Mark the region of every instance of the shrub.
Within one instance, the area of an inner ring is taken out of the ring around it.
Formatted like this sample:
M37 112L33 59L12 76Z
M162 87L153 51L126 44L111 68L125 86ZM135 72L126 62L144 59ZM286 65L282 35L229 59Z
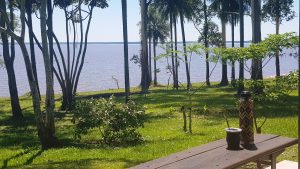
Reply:
M269 81L255 80L257 81L251 80L247 80L245 84L245 87L253 93L253 99L257 101L277 101L277 102L286 100L284 98L284 97L290 94L292 91L297 89L298 85L298 72L296 71L292 71L294 72L291 72L287 75L278 77L273 81Z
M72 121L75 125L75 139L81 139L81 134L87 134L90 129L98 128L101 134L103 142L109 145L117 146L122 145L132 145L140 142L142 139L141 135L138 133L137 129L143 126L145 116L144 114L145 112L143 106L137 104L133 101L130 101L126 104L118 103L113 96L108 99L96 99L83 100L79 101L75 104L75 108L73 112L74 115Z

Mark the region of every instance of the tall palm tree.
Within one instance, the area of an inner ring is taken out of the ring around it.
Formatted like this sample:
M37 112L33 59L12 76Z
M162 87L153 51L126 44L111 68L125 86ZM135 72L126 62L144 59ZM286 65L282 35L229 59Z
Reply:
M164 43L169 35L169 23L168 25L166 19L162 18L154 6L150 6L149 11L149 13L148 24L152 25L150 26L149 27L149 31L151 35L153 42L153 51L154 59L153 57L154 69L154 86L157 86L157 73L158 71L156 61L156 48L159 41L162 43ZM151 50L150 48L149 50Z
M239 9L239 4L238 0L232 0L230 4L230 8L228 9L229 15L229 21L231 25L232 41L232 47L235 47L235 43L234 41L235 37L234 28L237 24L239 20L239 13L238 15ZM231 84L234 85L235 79L235 62L233 61L230 63L232 64L231 77Z
M123 28L123 32L124 50L124 65L125 83L125 99L126 103L128 102L130 93L130 89L129 74L129 70L128 53L128 38L127 21L127 0L121 0L122 6L122 10Z
M189 70L187 61L186 48L186 42L184 24L184 19L186 18L191 19L191 18L193 14L193 6L194 4L199 2L196 0L156 0L154 2L159 11L165 16L169 16L170 22L171 50L173 50L173 35L174 33L175 45L175 50L177 50L177 18L179 18L181 27L183 44L186 71L187 82L187 86L189 89L191 85L190 78ZM171 56L172 56L172 66L173 74L174 88L178 89L178 64L177 53L175 53L175 58L173 53Z
M187 0L185 1L176 1L177 3L176 7L178 8L180 21L182 35L183 47L184 53L184 57L186 72L187 84L187 88L190 89L191 87L190 74L188 62L187 55L186 38L185 34L184 21L184 17L188 19L189 20L191 20L194 14L194 6L198 6L196 5L200 2L197 0Z
M149 85L149 74L148 61L147 42L147 19L148 7L147 0L140 0L141 14L141 67L142 71L141 78L141 84L142 92L145 93L148 91Z
M161 14L161 15L167 17L165 18L169 18L170 25L170 36L171 46L170 44L171 51L175 50L174 49L173 38L173 27L175 23L174 24L174 20L173 16L175 12L175 0L155 0L154 2L155 6ZM175 66L177 66L177 64L175 60L174 53L172 51L171 55L172 66L173 84L173 88L178 88L178 81L177 77L176 70Z
M255 43L259 43L261 40L261 0L251 0L251 7L252 13L251 11L252 17L252 42ZM260 59L253 59L252 64L252 70L251 79L255 80L262 79L263 79L262 68L262 60Z
M230 8L230 4L232 3L232 0L210 0L211 2L211 6L210 4L211 9L212 9L218 12L218 16L221 20L222 30L222 45L225 49L226 47L226 23L230 22L229 21L229 16L228 12ZM222 78L220 84L221 86L225 86L229 84L228 80L227 71L227 65L226 60L222 60Z
M239 20L240 24L240 47L243 48L244 46L244 0L239 0L239 16L240 22ZM244 82L243 84L244 78L244 61L242 58L239 63L239 81L241 81L241 83L239 83L238 92L239 93L244 90Z

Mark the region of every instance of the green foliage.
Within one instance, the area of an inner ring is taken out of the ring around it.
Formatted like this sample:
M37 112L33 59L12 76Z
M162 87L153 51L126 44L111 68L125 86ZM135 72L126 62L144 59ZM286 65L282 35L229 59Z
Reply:
M299 72L294 71L287 74L289 75L284 76L276 77L275 81L250 80L246 81L245 86L248 90L249 90L254 94L253 96L254 100L261 102L269 101L280 102L285 101L285 97L289 95L292 91L297 89L298 85L298 76ZM261 90L261 88L263 92L259 92L258 90Z
M100 99L96 100L94 99L78 101L75 106L73 113L74 115L72 121L75 125L75 139L81 139L81 134L87 134L90 129L99 128L102 135L103 142L109 145L128 145L135 144L141 141L142 139L141 135L137 132L137 128L142 127L144 122L144 108L132 101L130 101L126 104L117 103L114 97L110 97L109 99Z
M276 52L282 52L283 49L289 48L293 48L298 46L299 44L299 40L298 36L294 33L292 32L288 32L290 33L278 34L274 34L268 35L268 36L262 43L267 49L269 53L270 56L274 56Z
M19 122L15 121L10 118L11 114L10 102L9 98L0 98L0 145L1 149L0 158L0 168L91 168L112 168L117 169L128 168L147 161L158 158L193 147L205 144L226 137L224 129L227 126L225 121L220 113L226 108L232 110L228 118L231 126L239 126L235 103L239 99L234 97L236 90L230 87L216 87L217 83L212 83L213 88L205 86L195 93L193 100L193 107L201 109L205 104L210 111L204 116L193 116L193 134L187 134L182 132L182 114L178 112L183 103L188 103L185 89L180 88L178 91L173 90L169 90L164 86L152 88L151 87L146 99L144 95L132 95L132 99L146 106L148 119L145 123L145 127L139 130L146 142L136 146L112 148L94 144L89 144L75 143L70 140L74 133L68 114L62 113L56 113L56 123L57 135L62 143L61 147L40 152L39 145L32 108L31 97L20 97L21 106L27 109L24 111L25 119ZM287 98L287 103L255 103L255 112L259 121L263 120L262 116L266 116L268 120L265 124L262 132L272 134L281 135L287 137L297 137L298 102L297 91L293 91ZM294 146L286 150L284 154L278 157L278 161L285 160L297 160L297 146ZM88 96L106 93L122 92L120 89L94 92L79 93L80 96ZM99 132L92 132L81 141L85 142L99 138ZM171 105L178 110L172 113L169 112ZM192 87L197 88L203 84L198 83L194 83ZM256 166L242 168L255 168ZM139 91L139 89L135 88L133 90ZM60 103L56 102L58 108Z
M207 39L209 46L219 47L222 46L222 35L219 30L218 27L218 25L212 21L209 21L207 25L208 29L207 30ZM199 29L200 35L198 39L198 42L205 43L205 36L204 31L205 27L203 27Z
M284 49L297 47L299 44L299 40L298 36L295 35L295 33L285 33L283 34L273 35L269 35L266 39L259 43L254 44L250 44L248 47L242 48L214 48L209 50L213 53L214 58L215 57L220 57L225 60L232 61L238 61L242 59L246 60L253 59L262 59L267 57L270 56L270 57L275 56L275 52L280 52Z
M289 21L293 19L295 17L295 13L296 12L292 11L294 1L292 0L264 0L265 3L262 8L262 16L264 21L271 21L276 23L276 19L280 25L285 19L285 21Z
M4 62L1 55L0 56L0 68L4 68Z
M169 35L170 27L165 18L162 17L158 11L154 6L155 5L151 5L149 8L148 29L148 36L153 38L154 44L155 45L157 45L158 41L165 43L166 40Z

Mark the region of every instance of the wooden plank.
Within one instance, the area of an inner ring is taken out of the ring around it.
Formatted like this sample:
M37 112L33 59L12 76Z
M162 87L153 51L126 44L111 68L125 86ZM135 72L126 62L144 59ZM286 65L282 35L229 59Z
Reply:
M223 147L218 148L203 154L199 154L183 160L160 167L158 168L169 169L187 169L185 168L194 169L230 169L238 167L242 165L256 160L261 157L272 154L273 151L277 151L279 150L297 143L297 139L294 139L282 137L275 137L275 138L260 142L256 142L257 150L252 150L254 151L249 150L231 151L227 150Z
M145 169L143 168L152 169L159 168L185 159L201 154L217 149L221 147L223 148L221 149L226 149L227 144L224 138L223 140L218 140L204 145L189 149L184 151L169 155L169 156L162 158L150 161L133 167L130 169ZM260 142L268 140L274 138L278 137L277 135L261 134L259 135L255 135L255 138L256 142Z

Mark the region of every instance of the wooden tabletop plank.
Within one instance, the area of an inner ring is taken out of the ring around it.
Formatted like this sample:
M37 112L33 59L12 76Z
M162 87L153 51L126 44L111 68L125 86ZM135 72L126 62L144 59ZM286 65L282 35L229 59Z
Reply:
M191 157L201 154L205 154L208 152L219 148L226 149L227 144L224 138L223 140L218 140L207 144L189 149L184 151L169 155L169 156L162 158L161 158L144 163L137 166L132 167L131 169L145 169L143 168L149 169L153 169L162 167L179 161L184 160ZM272 139L278 137L277 135L262 134L260 135L255 135L255 138L256 142L260 142Z
M261 157L271 154L272 152L280 150L297 143L297 139L288 138L284 137L274 137L274 138L260 142L256 142L255 144L257 148L256 150L250 150L230 151L222 147L209 151L205 153L196 155L186 159L179 161L164 166L158 167L164 169L200 169L198 168L205 169L231 169L256 160Z

